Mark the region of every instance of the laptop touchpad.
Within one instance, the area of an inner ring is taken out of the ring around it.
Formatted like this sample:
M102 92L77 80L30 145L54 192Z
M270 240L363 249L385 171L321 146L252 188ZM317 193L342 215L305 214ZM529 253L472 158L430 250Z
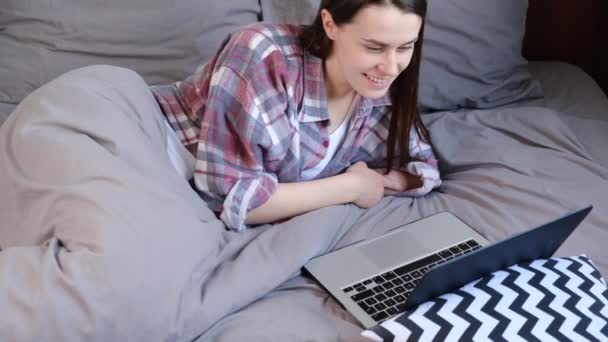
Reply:
M379 267L387 267L400 265L408 261L428 254L432 250L425 246L409 234L398 234L408 239L400 238L388 238L374 241L370 243L361 246L362 255L363 254Z

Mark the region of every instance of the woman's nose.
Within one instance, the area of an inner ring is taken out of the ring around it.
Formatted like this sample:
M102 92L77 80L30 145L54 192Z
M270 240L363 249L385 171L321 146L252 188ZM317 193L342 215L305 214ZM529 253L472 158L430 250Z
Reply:
M396 76L399 72L399 65L398 61L394 52L390 51L384 55L383 63L382 61L381 67L381 71L388 76L392 76L392 77Z

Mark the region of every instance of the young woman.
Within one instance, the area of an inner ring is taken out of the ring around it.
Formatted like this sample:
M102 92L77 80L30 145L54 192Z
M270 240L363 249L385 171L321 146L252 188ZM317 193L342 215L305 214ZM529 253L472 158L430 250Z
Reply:
M365 208L373 207L386 195L422 196L441 184L429 137L417 111L418 79L424 18L426 11L426 0L323 0L316 18L309 27L257 23L236 32L211 61L203 65L189 78L174 85L151 88L174 132L195 158L189 174L197 191L229 229L241 230L252 224L269 223L326 206L349 203Z

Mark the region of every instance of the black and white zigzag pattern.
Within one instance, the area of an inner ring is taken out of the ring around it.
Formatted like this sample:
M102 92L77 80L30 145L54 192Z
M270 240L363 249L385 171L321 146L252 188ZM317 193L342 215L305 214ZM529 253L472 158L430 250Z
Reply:
M471 283L456 291L420 305L416 310L405 313L364 332L363 335L377 341L596 341L608 341L608 286L589 259L584 256L567 258L554 258L517 265L494 273Z

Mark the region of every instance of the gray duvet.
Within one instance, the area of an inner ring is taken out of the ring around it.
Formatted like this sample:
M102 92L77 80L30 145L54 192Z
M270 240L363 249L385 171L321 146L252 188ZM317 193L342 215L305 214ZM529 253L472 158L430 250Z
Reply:
M564 256L587 254L604 274L608 274L608 150L608 123L565 116L546 108L534 107L441 113L425 117L440 160L444 182L440 189L420 199L386 197L377 207L366 211L351 205L331 207L305 214L277 225L267 225L241 233L228 232L172 167L165 152L165 135L162 115L143 80L128 70L99 66L73 71L43 87L24 100L0 130L0 307L4 313L0 323L0 340L129 341L338 341L356 339L362 329L314 282L300 274L300 267L310 258L361 239L379 235L399 225L448 209L490 240L497 240L547 221L590 203L596 208L556 254Z

